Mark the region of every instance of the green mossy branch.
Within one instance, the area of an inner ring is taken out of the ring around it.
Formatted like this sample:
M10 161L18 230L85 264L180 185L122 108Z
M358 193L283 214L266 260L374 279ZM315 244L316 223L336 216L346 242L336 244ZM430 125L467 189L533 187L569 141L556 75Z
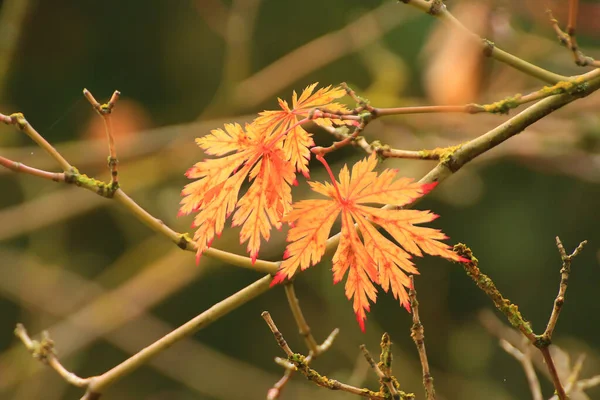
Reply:
M116 191L119 187L118 183L112 181L107 183L80 173L75 167L72 167L70 171L65 172L65 182L71 184L87 189L103 197L109 198L113 198Z
M491 298L494 304L507 318L511 325L523 333L534 347L539 349L544 359L559 400L568 400L567 392L559 377L558 372L550 351L552 335L563 305L568 282L572 259L581 252L587 241L582 241L572 253L568 256L560 239L556 236L556 242L563 264L560 271L561 277L559 292L554 302L553 310L544 333L539 336L533 333L530 323L523 318L517 306L502 296L491 279L479 270L477 258L473 256L472 251L464 244L456 244L453 250L468 261L462 264L464 269L477 285L482 290Z
M534 342L536 338L532 330L530 323L523 318L517 306L503 296L497 288L490 277L482 273L478 267L478 260L473 254L470 248L460 242L452 248L457 254L470 261L461 264L469 276L483 292L487 294L491 299L495 306L499 310L505 315L512 326L519 330L527 337Z
M429 150L420 150L419 153L423 159L440 160L440 162L445 162L451 158L452 156L463 144L462 143L457 145L440 148L436 148Z
M380 344L381 351L380 356L380 362L377 364L384 374L391 375L393 356L391 350L392 343L389 335L386 331L382 336Z

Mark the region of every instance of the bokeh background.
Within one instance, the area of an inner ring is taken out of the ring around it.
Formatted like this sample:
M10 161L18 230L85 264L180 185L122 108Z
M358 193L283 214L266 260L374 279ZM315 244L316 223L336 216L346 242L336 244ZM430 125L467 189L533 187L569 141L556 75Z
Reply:
M204 156L192 140L229 121L244 122L263 109L274 109L277 96L287 99L310 83L333 84L346 81L376 106L483 103L541 88L542 83L481 55L429 16L394 0L187 0L73 1L0 0L0 112L23 111L30 122L84 173L106 179L106 145L101 121L80 93L86 87L99 99L107 99L116 88L123 93L114 113L122 187L147 210L177 230L190 231L191 217L176 218L185 170ZM219 301L259 278L259 274L203 258L200 263L145 227L117 205L87 191L0 169L0 399L78 399L82 392L65 384L55 373L31 358L12 334L15 324L22 321L33 334L49 329L64 365L81 376L100 374ZM567 375L577 356L587 354L581 378L600 374L599 260L600 138L600 97L596 94L566 107L469 164L418 205L442 215L432 225L447 232L451 243L466 242L504 294L517 304L539 334L544 330L558 288L560 261L553 238L559 234L569 251L586 238L590 243L574 262L566 302L555 333L560 372ZM306 352L280 287L273 289L178 344L110 389L106 399L262 399L284 371L272 359L282 354L259 313L269 310L294 351ZM502 328L484 328L495 321L491 303L458 266L429 256L417 262L422 275L416 279L429 357L440 399L526 399L531 397L521 365L499 346L497 334L508 335ZM329 352L314 362L315 369L341 381L377 388L375 376L358 353L361 342L376 354L382 332L389 332L394 342L394 372L405 390L423 397L418 356L409 335L411 316L383 291L369 316L366 333L361 333L341 285L332 285L331 265L326 261L297 278L296 289L306 316L319 342L338 326L342 331ZM582 72L557 42L544 12L546 1L451 1L447 5L464 24L512 53L566 76ZM425 115L381 119L370 124L364 135L402 149L425 149L456 144L482 134L509 117L484 115ZM57 170L51 159L12 126L0 126L0 155L40 168ZM578 28L580 45L590 56L600 56L600 3L582 0ZM282 399L352 398L348 395L318 388L297 375L283 392ZM427 161L387 160L386 166L398 168L403 175L419 178L435 165ZM329 156L334 171L365 156L359 149L345 148ZM284 246L285 232L275 234L260 258L280 260ZM215 247L243 254L235 228L214 243ZM567 1L550 3L564 27ZM333 138L314 128L317 144L329 145ZM539 373L546 399L553 394L548 379ZM302 180L294 195L308 196L308 185ZM326 179L316 162L311 177ZM597 388L588 392L591 399L600 395Z

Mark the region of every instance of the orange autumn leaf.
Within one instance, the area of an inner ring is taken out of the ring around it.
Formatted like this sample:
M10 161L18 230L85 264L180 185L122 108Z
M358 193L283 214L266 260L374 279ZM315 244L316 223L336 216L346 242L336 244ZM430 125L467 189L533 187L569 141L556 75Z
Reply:
M309 148L314 145L311 136L300 126L314 107L325 107L328 111L347 112L346 108L332 101L344 95L345 91L337 87L320 88L315 92L316 83L307 87L299 97L294 91L291 109L285 101L279 99L282 111L265 111L255 121L244 128L238 124L226 124L224 129L216 129L206 136L196 139L196 143L209 155L218 157L199 162L187 171L186 177L197 180L187 185L183 190L179 216L197 212L193 225L196 229L194 236L198 248L197 257L210 247L215 237L222 233L227 219L233 212L232 225L241 226L240 243L248 242L247 251L254 262L257 258L262 239L269 240L272 227L280 228L282 218L291 208L291 185L295 183L296 170L308 175ZM327 125L344 122L337 120L315 119L316 124ZM240 190L246 179L251 182L249 189L240 197Z
M225 220L235 211L233 218L233 226L241 225L240 242L248 241L247 249L253 261L256 260L260 246L261 237L268 241L272 225L279 229L283 215L291 209L291 186L295 181L294 168L284 154L281 141L273 141L273 136L266 131L257 131L253 125L246 125L245 130L238 124L225 124L225 130L219 129L214 130L208 135L195 141L208 154L222 157L213 159L206 159L196 164L186 172L187 177L198 180L185 186L179 214L183 215L198 211L193 224L197 229L194 235L198 248L197 258L211 245L215 236L220 236L224 228ZM246 193L238 199L240 188L247 177L252 183Z
M304 200L295 204L284 220L294 224L288 234L288 242L283 261L272 284L279 283L293 276L298 269L304 270L320 261L325 251L328 237L333 224L341 213L342 225L339 245L332 259L334 283L338 283L348 273L344 291L348 299L353 301L353 308L362 331L371 303L376 301L376 289L374 284L379 284L386 292L391 288L393 295L409 310L409 299L406 289L410 283L407 273L419 274L411 259L411 255L421 256L425 253L459 261L463 260L446 244L439 241L447 238L440 230L413 225L433 221L438 216L428 211L388 209L370 206L366 204L388 204L401 207L426 194L434 185L417 183L408 178L395 179L397 172L388 168L379 174L373 171L377 163L376 154L355 164L350 172L347 166L343 166L337 182L326 164L333 183L308 182L314 191L328 197L328 199ZM395 242L388 239L375 228L374 224L387 231Z
M275 111L263 111L254 122L261 129L265 129L275 133L280 133L289 130L283 142L283 149L290 162L294 165L297 171L302 173L305 177L309 177L308 163L310 156L309 148L315 145L311 135L301 126L292 127L301 119L307 117L310 111L316 108L323 108L332 112L348 113L348 111L343 105L333 102L338 98L343 97L346 93L344 89L329 86L318 90L314 92L317 82L305 88L299 98L294 90L291 109L286 100L278 99L281 110ZM312 121L321 126L343 125L349 122L336 119L325 119L319 118Z

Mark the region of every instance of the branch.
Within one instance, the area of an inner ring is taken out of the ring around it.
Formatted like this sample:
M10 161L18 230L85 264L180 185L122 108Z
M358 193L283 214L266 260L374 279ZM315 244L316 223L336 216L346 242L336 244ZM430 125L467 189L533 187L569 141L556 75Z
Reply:
M115 147L111 114L114 107L120 96L120 92L115 90L108 103L100 104L94 97L91 92L84 88L83 94L97 112L103 119L107 136L108 146L109 152L108 165L111 172L111 182L108 184L118 189L118 169L117 171L118 160Z
M373 115L377 117L381 116L432 113L458 113L477 114L481 113L500 114L508 114L510 110L514 109L524 104L540 100L550 96L565 93L572 93L578 90L580 85L585 82L585 78L580 76L573 78L568 78L558 82L551 86L545 86L542 88L525 95L519 94L507 97L499 101L488 104L480 104L472 103L459 106L454 105L438 106L423 106L388 108L373 108Z
M554 84L569 78L549 71L530 63L499 48L492 42L477 35L469 30L448 11L446 5L441 1L411 0L400 0L431 15L432 15L465 33L467 36L472 38L473 42L480 46L485 56L491 57L512 67L528 75L539 79L546 82Z
M325 341L320 345L318 345L304 316L302 311L292 282L288 282L284 286L289 306L298 327L300 335L303 337L309 350L309 354L306 358L307 364L314 359L319 356L330 348L339 332L338 328L334 329ZM293 374L296 369L286 368L284 375L267 393L267 399L275 399L279 397L283 388ZM264 312L263 317L271 329L277 329L269 313Z
M388 374L383 372L382 370L376 363L364 344L361 344L360 348L366 360L369 365L374 371L379 378L381 384L385 386L393 399L399 399L399 394L394 384L392 377ZM381 388L380 391L384 391Z
M55 173L31 167L28 166L19 162L14 161L1 156L0 157L0 165L14 172L27 174L49 180L56 182L65 182L65 173Z
M583 379L579 381L575 384L575 390L582 391L590 388L595 387L600 385L600 375L596 375L596 376L587 379Z
M113 199L123 206L139 220L155 231L168 238L182 249L187 251L196 252L196 243L186 234L182 234L173 230L162 221L153 216L139 205L132 199L121 189L117 189L114 194ZM214 248L208 248L203 254L230 264L234 266L250 269L266 273L275 273L278 268L278 263L274 262L257 259L253 264L250 258Z
M574 250L572 254L567 255L563 245L559 238L556 236L556 242L563 264L561 270L561 280L559 288L559 292L554 302L554 306L545 331L542 335L539 335L533 343L542 353L545 360L558 396L560 400L566 400L567 396L561 383L549 350L549 347L552 342L552 335L564 302L564 298L567 287L571 264L572 259L580 253L587 241L581 242L578 247Z
M424 340L424 327L420 320L417 297L417 293L414 284L414 276L410 275L410 285L409 296L412 313L413 324L411 328L411 336L417 348L422 368L423 384L427 400L435 400L436 396L433 382L433 378L430 371Z
M193 334L199 330L209 325L238 307L263 293L269 289L272 277L268 275L216 304L185 324L167 334L160 339L140 351L112 369L100 375L79 380L70 377L77 377L56 364L58 360L47 363L70 383L87 388L86 393L83 399L92 398L97 399L110 386L145 364L152 358L177 342ZM49 360L54 357L52 342L48 340L42 342L43 346L37 345L35 341L27 340L28 336L23 336L24 328L19 324L15 330L15 334L21 339L36 358L42 361ZM34 353L32 349L39 349Z
M41 147L45 149L60 163L64 163L65 172L61 174L55 174L45 171L39 170L19 164L5 158L0 158L0 166L59 182L76 185L89 190L103 197L111 198L124 206L128 211L153 230L167 237L184 250L196 252L196 243L187 235L175 231L146 211L123 191L114 180L115 174L112 181L108 183L90 177L81 173L67 162L58 151L45 140L26 120L22 114L13 114L9 116L0 113L0 122L16 125L30 136ZM258 259L254 264L250 258L211 248L206 250L204 254L231 264L235 266L251 269L265 273L275 273L278 268L278 263ZM90 92L86 90L84 94L96 109L101 113L112 109L120 93L116 90L108 104L101 105L94 99ZM113 140L111 153L116 157Z
M314 358L319 355L321 352L308 324L305 319L299 304L299 301L295 293L295 290L292 282L287 282L284 286L285 291L289 306L298 327L300 335L303 337L309 350L309 354L312 354Z
M546 373L549 380L551 378L544 360L540 352L540 358L534 358L530 351L533 345L528 341L523 342L523 337L517 332L505 326L498 318L495 314L488 310L482 310L479 316L480 321L486 330L492 335L500 338L500 343L504 348L506 345L515 349L508 352L512 355L512 351L527 355L530 361L541 371ZM589 388L600 385L600 376L596 376L591 378L578 380L584 357L580 356L572 368L564 389L566 394L581 392ZM555 395L549 400L558 400L559 396Z
M568 256L558 236L556 240L563 264L561 271L561 281L559 293L554 303L554 308L546 329L543 335L534 335L530 323L523 318L516 305L503 297L490 278L481 272L478 267L478 260L473 255L470 249L463 244L454 245L454 249L456 253L470 261L462 264L467 273L482 291L486 293L492 300L495 306L505 315L512 326L516 328L536 347L540 350L545 362L559 399L566 400L567 396L564 388L561 382L549 349L551 342L551 337L563 303L572 259L579 253L587 242L583 242Z
M319 386L333 390L340 390L371 399L379 399L384 400L389 398L385 393L377 392L364 388L358 388L354 386L343 383L320 374L309 366L312 356L310 355L306 357L300 354L293 352L287 343L268 312L264 311L261 315L269 327L275 338L278 344L287 355L287 360L276 360L277 363L285 367L286 371L294 368L303 374L306 378ZM402 393L402 399L414 399L413 394L406 394Z
M22 324L17 324L14 333L23 343L28 350L32 353L33 357L53 368L62 378L70 384L79 387L87 387L89 383L89 378L87 379L81 378L70 372L59 362L54 349L54 343L50 338L46 331L42 332L42 341L31 340L26 330Z
M346 126L336 127L321 127L340 140L327 148L319 147L312 147L311 152L318 154L325 154L350 144L361 148L370 155L373 151L382 158L398 158L428 160L444 160L461 147L461 144L449 147L415 151L409 150L395 149L376 140L370 144L363 136L359 136L371 120L384 116L431 113L459 113L476 114L480 113L505 114L521 105L546 98L555 95L566 93L572 94L578 92L589 77L580 76L566 81L562 81L552 86L547 86L526 95L517 94L496 102L482 105L473 103L460 106L423 106L388 108L378 108L370 106L366 100L361 98L344 83L340 84L346 89L349 96L355 100L358 106L349 114L333 114L314 109L309 118L321 117L360 121L351 134Z
M418 181L421 183L441 183L459 170L470 161L490 150L523 131L529 126L557 110L579 98L584 97L600 89L600 69L586 73L578 78L583 82L571 93L564 93L551 96L544 99L529 107L500 125L476 138L465 143L442 159L439 164ZM326 245L326 252L330 252L338 246L341 234L337 233L329 238ZM409 208L415 205L417 201L403 207Z
M209 265L205 264L200 268L189 268L189 255L168 246L160 237L154 237L129 250L92 281L38 259L33 255L20 252L0 251L0 277L0 295L15 302L29 305L32 312L37 310L51 316L56 322L46 328L59 349L59 359L68 363L70 356L79 354L92 344L99 341L105 341L121 350L126 357L136 353L144 346L167 334L176 327L152 315L150 311L154 306L187 285L191 286L200 279L205 278ZM275 375L250 364L215 351L205 344L199 343L192 335L150 360L145 366L189 388L199 394L213 398L237 398L240 390L233 385L225 386L218 383L218 378L226 367L231 381L250 380L244 385L247 392L258 393L273 384L276 379ZM19 340L0 354L0 371L6 371L0 380L0 392L6 393L13 387L38 381L42 375L53 374L48 368L35 368L24 358L25 352L22 344ZM144 253L153 244L165 250L165 254L134 276L109 289L102 286L116 271L122 271L123 263L140 253ZM314 392L314 388L300 382L291 382L289 390L303 398ZM202 359L202 364L190 374L188 366ZM78 303L84 306L74 308Z
M32 139L36 144L47 152L50 156L56 160L63 170L65 172L71 172L73 168L52 145L51 145L31 126L22 113L15 113L8 116L0 113L0 121L8 125L15 125Z
M578 13L578 0L569 0L569 13L567 31L565 32L559 27L558 20L554 18L551 10L546 10L552 26L556 33L560 43L571 51L575 64L582 67L588 66L592 66L597 68L600 67L600 62L582 53L579 49L575 34L576 28L576 20Z
M540 338L541 341L551 343L552 336L561 310L564 303L565 295L568 283L572 259L579 254L587 243L587 241L582 241L570 255L567 255L563 245L558 235L556 238L556 243L562 262L562 267L560 271L561 275L561 279L559 287L559 292L554 302L554 306L545 331Z
M209 325L228 313L262 294L269 289L272 277L267 275L211 307L183 325L179 327L110 370L98 376L90 378L89 384L87 390L87 395L98 395L104 392L110 386L136 370L158 354L171 346L177 342L193 334L199 330Z
M286 368L285 372L281 379L273 385L273 387L268 390L267 395L267 400L274 400L278 398L286 384L287 384L293 375L294 371L296 370L295 366L288 361L277 357L276 362ZM288 364L280 364L279 361L283 361Z

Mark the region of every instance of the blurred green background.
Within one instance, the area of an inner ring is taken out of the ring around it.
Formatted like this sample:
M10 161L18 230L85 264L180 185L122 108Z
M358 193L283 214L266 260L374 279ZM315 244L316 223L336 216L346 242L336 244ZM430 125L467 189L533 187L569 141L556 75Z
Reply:
M116 88L123 93L114 113L122 188L151 213L175 229L188 232L192 218L176 218L185 170L204 156L192 140L227 122L244 122L260 111L277 107L276 97L287 99L313 81L326 85L347 82L376 106L392 106L495 101L509 95L535 90L543 84L492 60L485 59L427 15L393 0L326 0L66 1L0 0L0 113L20 112L83 173L106 179L106 148L102 123L80 93L86 87L99 99L107 99ZM11 333L17 322L23 322L32 334L48 328L64 364L81 376L99 375L163 335L260 277L258 273L224 265L204 257L197 267L193 254L181 251L109 201L79 188L62 186L2 169L0 173L0 399L77 399L82 392L65 384L55 373L31 358ZM450 235L450 243L466 242L505 296L514 301L539 334L543 331L558 289L560 261L553 238L560 236L569 252L585 238L590 244L574 262L566 303L553 338L563 351L556 355L561 373L567 375L579 354L587 354L581 378L600 374L599 261L600 97L596 94L564 108L466 166L418 205L442 215L432 225ZM269 310L294 351L307 353L286 303L283 288L275 288L195 334L108 390L106 399L262 399L284 371L272 359L282 354L259 313ZM531 397L523 370L481 323L494 320L482 311L494 308L458 265L430 257L416 261L421 274L416 280L429 358L440 399L525 399ZM313 364L318 371L341 381L377 388L376 378L358 352L362 342L376 355L382 332L389 332L394 342L394 371L403 388L423 398L418 356L409 335L412 317L382 290L368 318L366 334L361 333L341 285L332 286L331 265L326 261L302 274L296 281L297 295L318 342L338 326L342 331L330 350ZM539 1L454 2L448 2L450 10L470 28L517 55L566 76L582 72L557 42ZM434 148L460 143L483 133L506 120L508 116L422 115L376 120L364 135L402 149ZM0 126L0 155L43 169L58 170L51 159L12 126ZM590 56L600 55L599 2L580 2L579 43ZM283 393L281 399L348 398L352 395L320 389L296 375ZM403 175L419 178L435 165L427 161L387 160L386 166L398 168ZM365 156L358 149L346 148L329 156L334 171ZM261 253L261 259L280 260L286 233L276 233ZM213 243L216 248L244 254L235 228ZM333 138L315 128L315 142L328 146ZM553 5L559 21L566 21L565 1ZM546 399L553 393L549 380L539 373ZM308 185L301 180L295 198L308 197ZM313 162L312 179L327 179L317 163ZM592 389L589 398L600 396L600 389Z

